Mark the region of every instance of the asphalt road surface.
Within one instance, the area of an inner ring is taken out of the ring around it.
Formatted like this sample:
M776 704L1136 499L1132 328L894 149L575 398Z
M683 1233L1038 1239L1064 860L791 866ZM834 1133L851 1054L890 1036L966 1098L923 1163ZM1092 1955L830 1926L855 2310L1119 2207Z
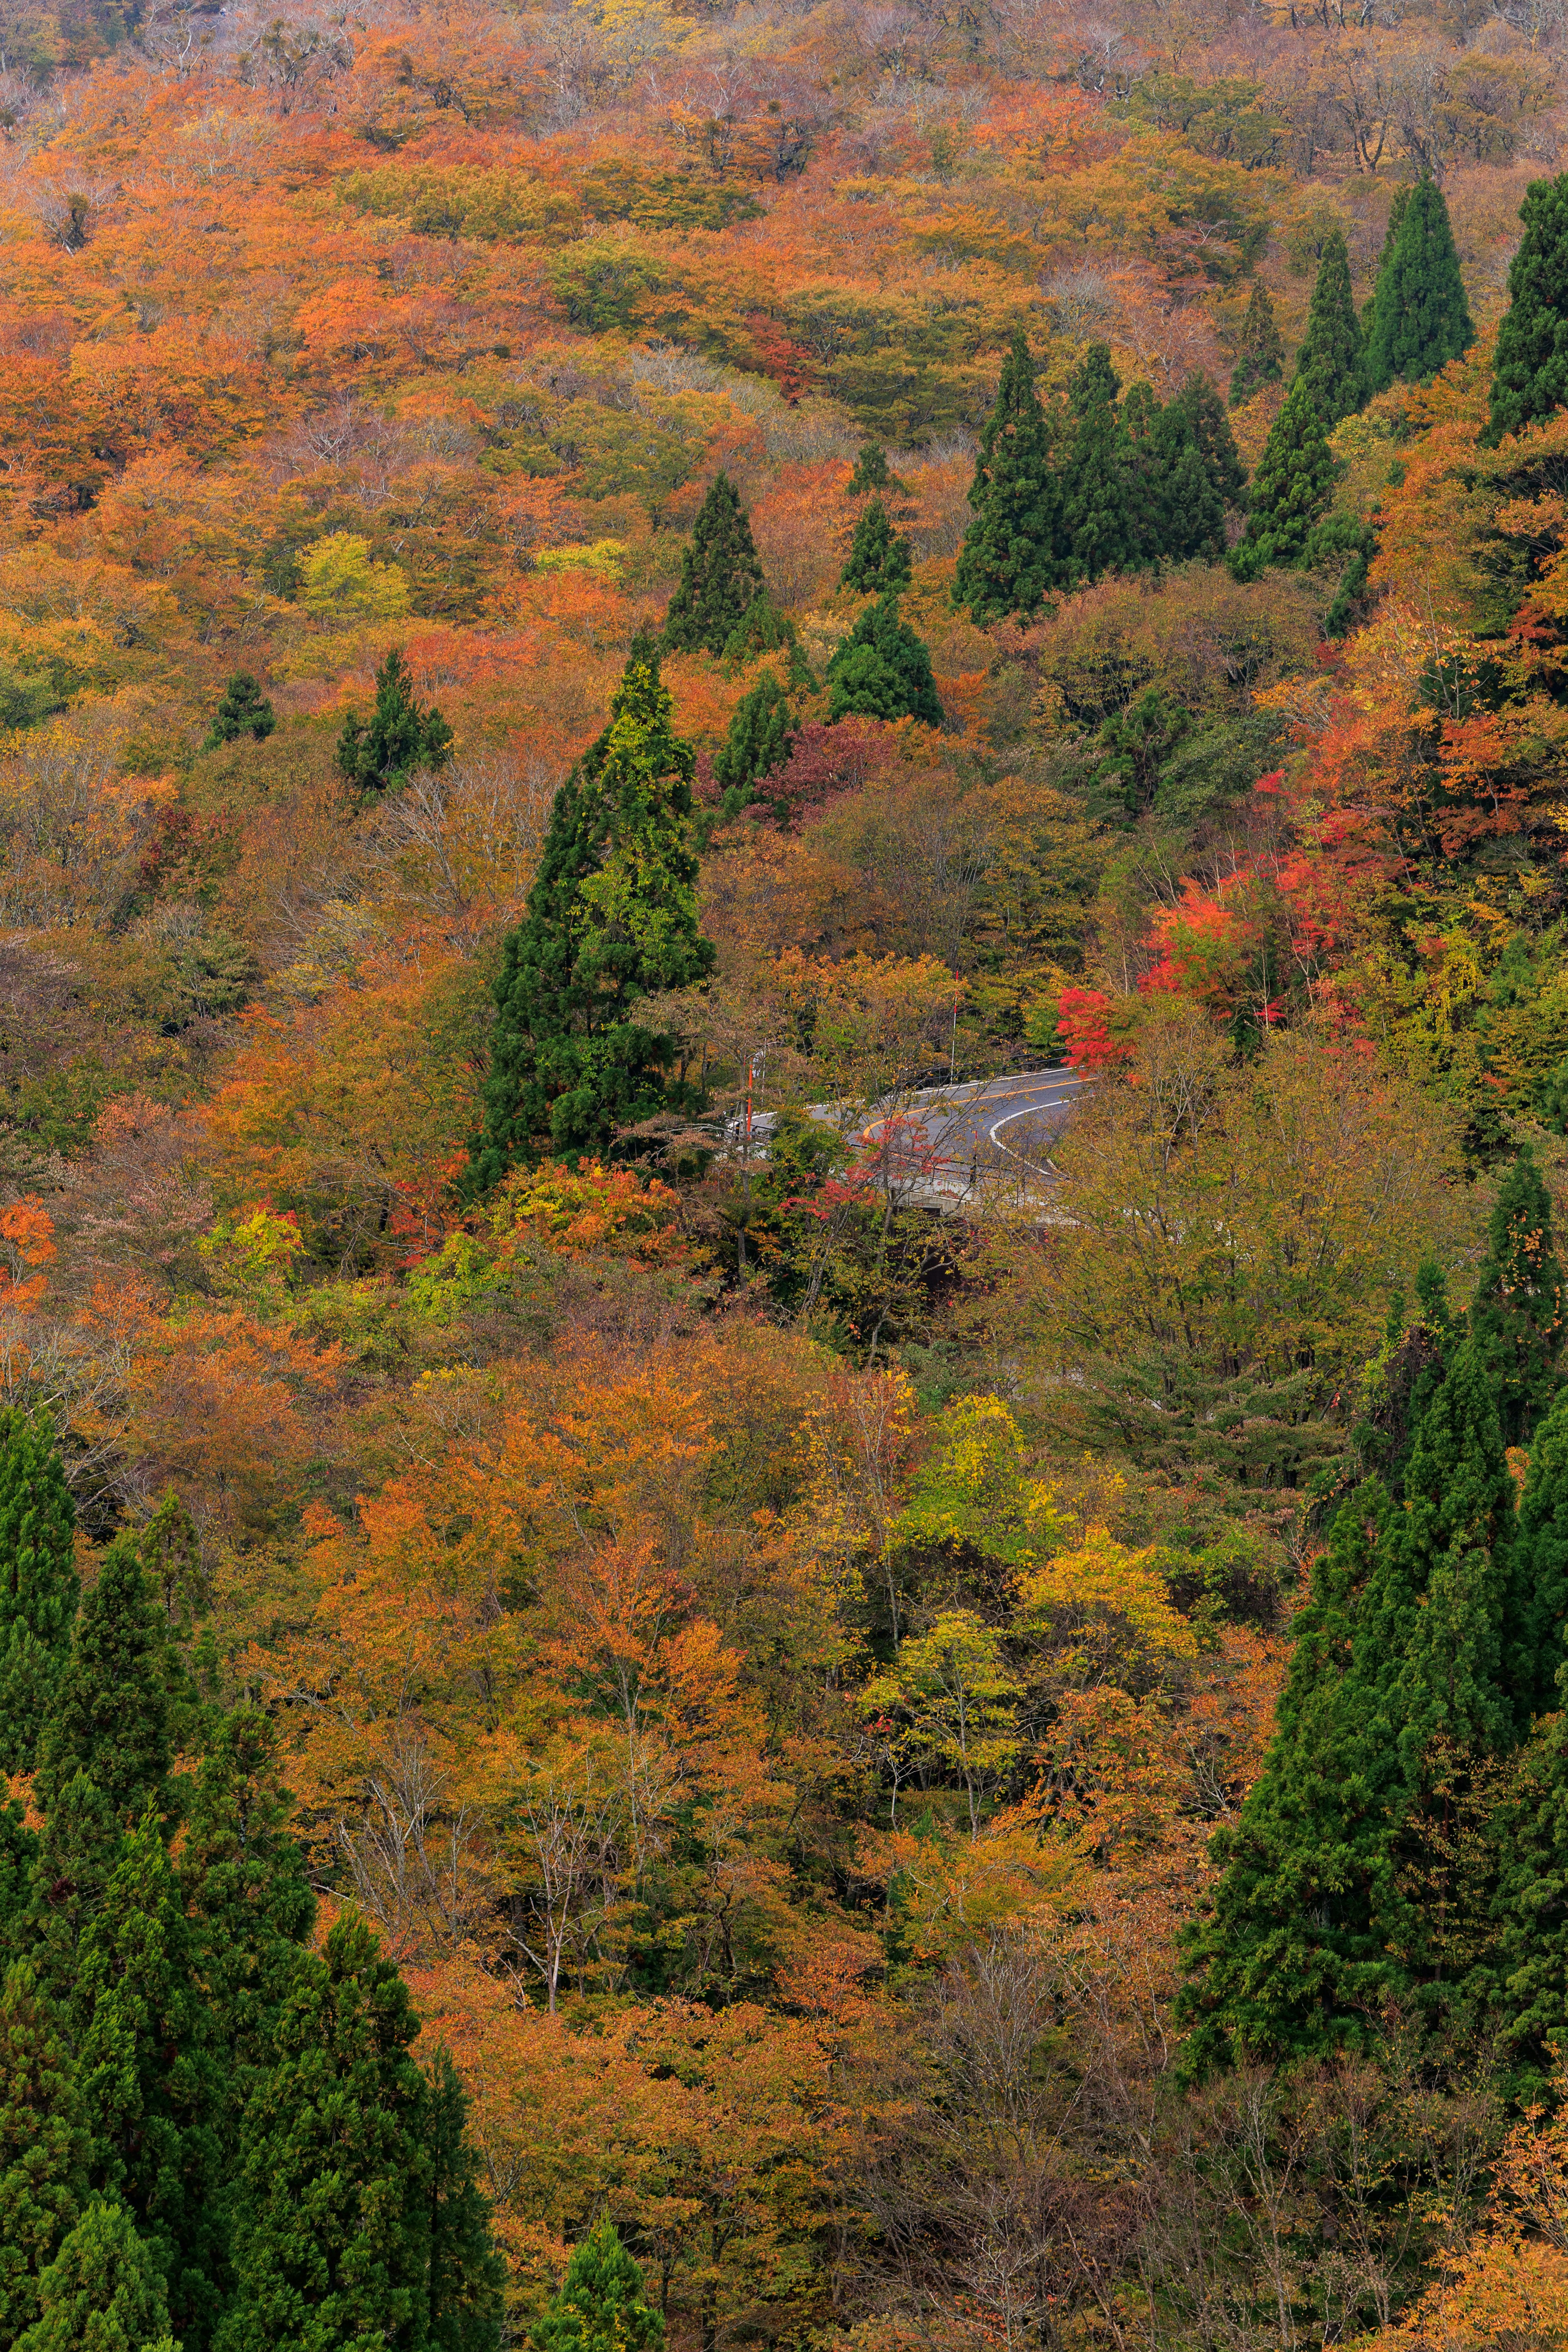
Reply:
M1048 1173L1049 1144L1068 1120L1074 1098L1090 1081L1066 1070L1042 1070L924 1092L894 1118L873 1120L864 1131L867 1141L886 1140L891 1158L910 1166L920 1163L968 1176L972 1169L1023 1168L1037 1173Z

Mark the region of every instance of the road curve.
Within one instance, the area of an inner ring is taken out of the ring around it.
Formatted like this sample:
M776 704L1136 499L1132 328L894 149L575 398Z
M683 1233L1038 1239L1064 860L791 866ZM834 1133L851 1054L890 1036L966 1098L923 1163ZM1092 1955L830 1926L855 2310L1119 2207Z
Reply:
M924 1090L895 1117L872 1120L863 1133L869 1143L886 1138L895 1157L970 1173L978 1166L995 1166L999 1158L1037 1173L1047 1173L1049 1144L1068 1118L1074 1097L1092 1082L1069 1070L1056 1069L1015 1074L951 1087Z

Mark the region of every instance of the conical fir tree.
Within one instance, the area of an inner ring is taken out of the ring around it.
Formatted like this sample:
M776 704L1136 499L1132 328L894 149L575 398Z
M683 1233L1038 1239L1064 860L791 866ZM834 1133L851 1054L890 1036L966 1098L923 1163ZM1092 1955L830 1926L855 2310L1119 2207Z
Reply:
M1250 401L1264 385L1282 380L1284 347L1268 290L1261 279L1255 279L1241 331L1240 346L1229 382L1228 403L1233 410Z
M994 406L983 431L975 474L968 497L973 514L959 556L952 597L982 625L1012 614L1032 614L1047 594L1068 578L1060 488L1055 461L1053 431L1036 390L1034 365L1023 329L1018 328L1004 367Z
M637 642L612 703L610 724L558 792L523 922L507 940L499 982L485 1127L469 1180L476 1192L494 1184L519 1158L605 1149L617 1127L650 1116L670 1097L666 1076L673 1041L637 1024L636 1005L648 992L689 987L710 971L715 950L699 930L695 898L696 860L688 845L695 754L671 726L672 705L649 643Z
M45 1812L51 1815L68 1780L80 1772L100 1790L113 1819L127 1827L151 1804L163 1811L172 1753L168 1727L165 1633L133 1539L121 1537L105 1554L97 1583L83 1600L68 1660L58 1678L39 1741L37 1790Z
M1568 2044L1568 1718L1567 1694L1558 1689L1533 1738L1516 1761L1508 1800L1497 1829L1500 1859L1494 1912L1499 1935L1491 1966L1489 2012L1505 2050L1522 2073L1542 2087L1554 2070L1555 2046Z
M40 2316L17 2341L15 2352L181 2352L173 2336L164 2287L151 2253L139 2238L126 2208L113 2200L94 2200L72 2230L39 2284Z
M1092 582L1108 572L1134 568L1138 551L1127 493L1128 437L1116 404L1120 384L1106 345L1091 345L1070 387L1069 404L1074 422L1068 446L1064 497L1065 519L1075 577Z
M847 559L840 577L841 585L861 593L879 594L890 590L896 593L908 585L911 577L910 546L908 539L895 534L882 501L873 498L859 515Z
M361 1917L350 1912L334 1924L321 1958L302 1953L276 2029L277 2061L252 2089L244 2122L240 2171L244 2198L234 2246L237 2286L218 2334L219 2352L322 2352L322 2347L415 2344L422 2340L428 2314L432 2176L426 2084L408 2053L419 2025L402 1979Z
M210 751L246 736L262 741L275 730L276 718L270 702L263 696L255 676L245 671L232 675L215 713L212 728L201 749Z
M1366 344L1370 390L1380 393L1396 381L1423 383L1468 349L1475 338L1446 203L1435 183L1427 179L1412 190L1403 208L1397 232L1380 270Z
M1291 389L1306 393L1326 434L1364 404L1368 392L1365 341L1353 299L1347 246L1342 232L1335 230L1326 238L1310 307L1306 337L1298 356Z
M1170 407L1184 412L1190 422L1192 437L1201 457L1210 488L1225 508L1239 508L1246 503L1247 478L1225 407L1216 386L1206 374L1199 370L1188 377Z
M726 740L713 761L714 778L726 796L725 804L731 814L743 804L756 783L788 759L794 740L788 693L773 671L765 669L734 711Z
M1523 1738L1532 1721L1562 1705L1557 1678L1564 1661L1565 1622L1568 1618L1568 1387L1559 1389L1551 1410L1533 1432L1509 1566L1510 1594L1504 1661L1505 1677L1514 1700L1516 1733Z
M479 2188L472 2146L467 2136L468 2104L447 2050L440 2049L428 2078L425 2140L430 2161L429 2189L428 2345L431 2352L492 2352L500 2341L505 2270L491 2238L490 2205Z
M1556 1388L1555 1368L1563 1346L1568 1289L1554 1247L1551 1200L1531 1151L1522 1147L1501 1184L1489 1221L1488 1245L1470 1310L1470 1329L1492 1380L1507 1444L1527 1445L1536 1422L1548 1410Z
M452 730L437 707L420 705L405 659L399 648L391 649L375 676L376 703L368 727L352 712L345 720L337 750L338 766L346 782L363 794L398 789L418 770L438 771L449 761L455 743Z
M874 443L866 443L861 448L845 494L849 499L891 487L903 487L889 471L885 447Z
M1158 496L1157 524L1159 555L1167 562L1219 561L1226 553L1226 509L1241 492L1240 468L1223 409L1208 385L1214 405L1212 415L1202 397L1203 378L1190 390L1166 404L1160 414L1155 433ZM1199 441L1199 426L1211 426L1216 416L1221 436L1212 441L1212 456ZM1222 485L1231 484L1236 479L1230 499Z
M826 665L830 721L853 714L891 721L907 716L940 727L944 715L937 694L928 648L912 628L900 618L898 598L889 593L863 613Z
M642 2271L622 2243L613 2222L605 2216L574 2251L556 2294L530 2334L531 2352L661 2352L665 2336L662 2317L647 2304Z
M10 1968L0 1993L0 2347L10 2352L17 2337L38 2317L38 2283L77 2221L88 2193L89 2142L58 2020L41 1995L31 1969L20 1961Z
M45 1707L68 1655L79 1595L73 1549L74 1510L53 1433L41 1419L17 1409L0 1411L0 1771L25 1772L34 1769Z
M1489 422L1483 438L1494 445L1505 435L1517 434L1568 404L1568 173L1531 184L1520 212L1524 232L1509 270L1510 306L1499 330L1490 396Z
M1231 562L1238 577L1257 578L1264 570L1293 568L1302 563L1314 530L1328 509L1335 470L1320 416L1298 377L1273 425L1251 488L1246 533Z
M734 486L721 470L709 489L683 554L681 579L667 612L662 643L668 651L705 651L717 657L766 586L748 519Z

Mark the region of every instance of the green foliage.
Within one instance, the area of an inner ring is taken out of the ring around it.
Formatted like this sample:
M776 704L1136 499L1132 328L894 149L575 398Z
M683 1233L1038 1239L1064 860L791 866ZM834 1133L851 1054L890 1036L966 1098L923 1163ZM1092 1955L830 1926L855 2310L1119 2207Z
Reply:
M671 704L650 645L637 644L611 705L610 723L559 791L523 920L505 943L482 1139L470 1178L476 1191L492 1185L516 1159L547 1151L574 1156L608 1146L616 1127L647 1117L675 1096L665 1076L674 1051L669 1037L639 1025L634 1010L643 995L691 985L710 969L714 949L699 932L694 888L697 866L688 844L695 755L671 727Z
M1300 567L1306 560L1314 530L1324 516L1332 492L1333 465L1321 418L1299 374L1271 429L1252 485L1246 534L1233 559L1232 568L1238 579L1257 578L1265 570Z
M423 2140L429 2158L428 2352L492 2352L500 2342L505 2271L491 2237L489 2203L478 2187L473 2149L466 2131L468 2105L447 2050L439 2049L428 2078Z
M257 740L264 740L275 730L276 718L270 702L263 697L254 675L243 671L232 675L214 716L212 727L201 749L207 751L247 735Z
M68 1657L58 1676L39 1741L38 1791L46 1812L52 1815L68 1782L80 1772L100 1790L112 1818L124 1827L138 1820L149 1803L163 1809L172 1750L168 1723L166 1639L134 1540L121 1537L105 1553L97 1582L83 1600Z
M1229 381L1228 402L1232 409L1247 404L1266 384L1282 380L1284 347L1267 287L1261 279L1255 279L1242 326L1239 350Z
M113 2200L94 2200L69 2233L39 2283L40 2318L17 2340L16 2352L179 2352L173 2339L166 2294L153 2257L137 2234L126 2208Z
M18 1961L8 1969L0 1996L0 2346L9 2349L37 2316L39 2280L78 2220L87 2191L89 2143L58 2020L41 1994L31 1968Z
M868 493L901 486L889 470L885 449L873 440L862 445L845 495L851 499Z
M533 2352L660 2352L664 2340L663 2318L646 2301L642 2271L622 2244L612 2220L605 2215L574 2249L555 2295L528 2338Z
M911 576L911 550L907 537L896 535L880 498L870 499L859 516L847 561L840 576L840 585L862 593L879 595L889 591L897 593L909 585Z
M1130 446L1126 422L1116 405L1120 385L1106 345L1091 344L1069 390L1069 405L1075 421L1068 451L1063 520L1076 576L1092 583L1106 572L1135 568L1143 551L1129 492Z
M766 587L746 513L727 474L721 470L709 488L683 555L681 577L666 615L662 642L667 649L722 655L729 638Z
M345 719L337 750L337 766L347 782L363 794L401 788L410 774L421 769L439 770L450 761L454 740L451 729L434 704L426 709L417 701L408 667L400 649L393 648L376 673L376 703L368 727L352 711Z
M944 712L937 696L928 647L912 628L900 618L897 595L886 593L862 614L826 665L830 721L853 714L891 721L908 715L933 727L942 725Z
M1489 1221L1488 1245L1470 1309L1470 1330L1490 1377L1508 1444L1527 1444L1536 1423L1548 1409L1555 1390L1557 1360L1562 1348L1568 1293L1554 1246L1550 1198L1531 1151L1522 1147L1501 1184Z
M1325 434L1364 404L1369 390L1365 341L1352 296L1348 251L1343 233L1336 227L1325 240L1310 307L1305 339L1298 356L1291 389L1302 391L1314 407Z
M714 778L726 796L725 804L731 814L748 799L752 786L788 759L794 739L788 691L773 670L764 670L736 709L725 742L714 761Z
M994 404L982 435L974 478L968 497L973 514L959 556L952 596L982 625L1012 614L1034 614L1048 592L1066 578L1059 483L1054 458L1054 435L1036 390L1034 367L1024 330L1018 328L1005 361Z
M643 305L665 288L668 275L663 265L648 254L614 239L584 239L574 242L552 260L548 276L552 293L563 309L569 323L595 334L630 330L638 322Z
M1505 435L1517 434L1568 404L1568 173L1531 184L1520 211L1524 231L1509 272L1510 306L1498 331L1487 437L1494 446Z
M1516 1728L1523 1738L1534 1720L1562 1705L1558 1678L1564 1661L1564 1621L1568 1616L1568 1388L1560 1388L1551 1410L1534 1431L1509 1566L1510 1578L1510 1646L1504 1668L1515 1699Z
M16 1773L33 1769L45 1708L68 1651L79 1591L73 1549L74 1509L53 1432L40 1417L9 1407L0 1413L0 1770Z
M1379 273L1367 340L1367 370L1371 392L1382 392L1395 381L1424 383L1468 349L1475 337L1446 203L1435 181L1424 180L1410 192L1390 224L1390 239Z

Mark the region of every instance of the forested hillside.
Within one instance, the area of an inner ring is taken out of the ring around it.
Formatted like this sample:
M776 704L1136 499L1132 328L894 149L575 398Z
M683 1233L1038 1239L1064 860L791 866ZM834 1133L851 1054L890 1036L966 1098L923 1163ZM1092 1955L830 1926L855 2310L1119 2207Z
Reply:
M1568 2341L1568 10L1562 0L0 0L0 2352L1545 2352ZM914 1097L1053 1066L1082 1082L1050 1144L939 1150Z

